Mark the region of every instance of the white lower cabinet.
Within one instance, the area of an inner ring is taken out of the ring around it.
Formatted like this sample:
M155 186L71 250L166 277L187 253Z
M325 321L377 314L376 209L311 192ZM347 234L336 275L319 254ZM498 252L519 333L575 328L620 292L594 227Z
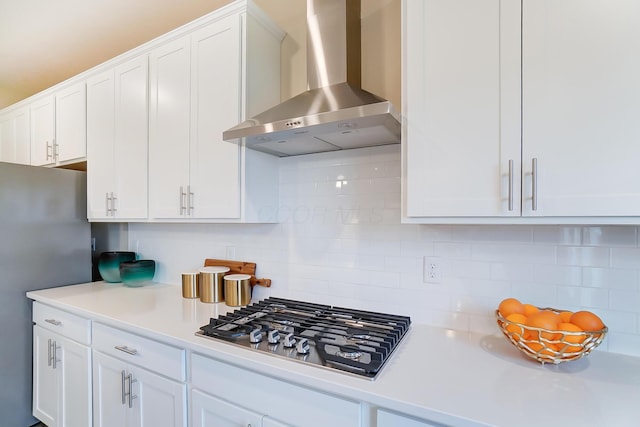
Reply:
M93 363L94 427L187 427L187 422L184 350L153 340L104 325L96 323L93 326Z
M88 320L38 304L34 304L33 353L33 415L49 427L85 427L91 425L91 353L89 345L75 341L84 339L88 333Z
M192 380L191 385L192 413L195 427L259 426L268 427L298 426L303 427L352 426L356 427L361 425L360 403L295 385L253 372L194 353L191 358Z
M191 427L245 427L249 426L254 427L258 427L262 425L262 417L258 414L196 390L193 390L191 394L192 416L192 420Z
M127 363L119 359L94 351L93 355L94 367L94 427L186 427L186 385L147 370Z
M261 416L256 413L199 391L193 390L191 395L192 413L192 418L191 427L279 427L291 427L290 425L279 422L266 416Z
M418 419L382 408L377 408L366 402L343 397L295 384L196 353L188 353L186 349L94 321L34 301L33 308L34 333L33 348L34 377L33 390L33 415L50 427L339 427L443 427L438 423Z

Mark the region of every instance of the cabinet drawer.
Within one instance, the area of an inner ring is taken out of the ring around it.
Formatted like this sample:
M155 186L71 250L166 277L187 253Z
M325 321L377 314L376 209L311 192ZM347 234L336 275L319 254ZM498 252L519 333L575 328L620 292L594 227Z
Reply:
M197 354L192 354L192 387L196 388L257 413L290 425L310 427L343 426L360 426L360 407L359 403L302 387L262 375Z
M44 328L55 332L70 339L86 345L91 345L91 321L71 313L44 304L37 302L33 302L33 322Z
M145 368L149 370L161 373L166 376L184 382L186 377L185 368L185 351L181 349L147 338L94 322L93 327L93 348L99 351L125 361Z

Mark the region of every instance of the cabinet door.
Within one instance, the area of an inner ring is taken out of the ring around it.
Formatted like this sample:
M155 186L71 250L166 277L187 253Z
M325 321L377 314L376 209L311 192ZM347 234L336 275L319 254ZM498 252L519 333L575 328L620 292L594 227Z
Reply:
M111 70L87 80L87 215L89 219L103 219L112 217L112 205L109 199L114 189L114 158L115 124L114 108L115 102L114 74Z
M147 217L148 207L148 67L148 59L146 55L119 66L115 68L115 125L114 168L116 186L115 188L114 217L130 219L142 219Z
M56 141L54 154L58 163L81 160L86 159L86 91L85 82L80 82L55 94L55 125Z
M65 338L59 338L59 348L56 352L58 373L59 377L58 394L60 400L59 413L59 427L85 427L91 425L92 415L92 402L91 357L90 348Z
M190 38L186 36L153 51L150 56L150 91L149 146L149 213L151 218L179 218L188 214L187 201L189 174L190 100Z
M33 415L48 426L53 427L58 426L58 385L57 372L53 369L52 356L52 345L55 340L56 335L38 326L34 326L33 331Z
M525 193L525 214L551 216L640 216L640 169L637 165L640 154L640 79L640 56L636 54L640 49L640 3L622 0L584 2L579 0L524 0L523 5L523 186ZM537 158L537 211L532 211L532 160Z
M0 161L21 164L30 164L30 124L29 107L22 107L0 117Z
M55 119L55 105L53 96L47 96L34 102L30 107L31 125L31 165L38 166L51 165L55 163L54 153Z
M93 351L93 427L124 427L128 425L127 420L127 412L128 408L125 394L125 386L123 375L126 374L126 364L118 359L112 358L95 351Z
M130 367L129 372L133 376L132 391L136 397L132 404L132 426L147 427L187 427L186 395L186 386L181 383L168 379L146 370L136 367Z
M15 154L14 161L15 163L29 165L30 163L31 151L30 122L30 112L28 107L24 107L14 112L13 117L15 145L14 154Z
M520 1L512 0L406 1L404 11L405 33L405 80L403 113L406 117L403 158L406 176L406 216L459 216L518 216L520 212L520 65Z
M198 218L240 218L240 146L222 140L222 132L241 121L240 109L241 91L241 16L233 15L212 24L192 34L191 42L192 64L191 70L192 106L191 110L192 128L190 155L190 188L193 193L191 216Z
M191 394L192 416L193 427L245 427L249 426L256 427L262 425L261 416L222 400L196 390L193 390Z
M14 125L13 120L11 114L7 114L0 116L0 162L13 162L13 158L15 157L14 148Z

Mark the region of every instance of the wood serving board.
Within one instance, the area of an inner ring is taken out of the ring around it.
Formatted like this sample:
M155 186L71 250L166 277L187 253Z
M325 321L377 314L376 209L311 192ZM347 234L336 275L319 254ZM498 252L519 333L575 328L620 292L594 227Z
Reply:
M256 263L239 261L212 259L205 259L204 264L205 267L210 266L220 266L229 267L230 270L228 274L246 274L251 275L250 282L253 287L257 285L265 287L271 287L271 279L261 278L255 278Z

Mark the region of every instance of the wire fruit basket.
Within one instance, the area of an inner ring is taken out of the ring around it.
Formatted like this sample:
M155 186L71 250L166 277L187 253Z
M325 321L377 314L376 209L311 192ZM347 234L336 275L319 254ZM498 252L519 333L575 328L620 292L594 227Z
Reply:
M543 364L548 363L556 364L581 358L587 355L601 343L608 330L607 326L598 331L582 331L578 332L559 330L552 330L528 326L520 323L510 321L504 318L497 309L495 312L497 323L504 336L516 347L527 356ZM559 314L559 310L551 308L543 308L542 310L549 310Z

